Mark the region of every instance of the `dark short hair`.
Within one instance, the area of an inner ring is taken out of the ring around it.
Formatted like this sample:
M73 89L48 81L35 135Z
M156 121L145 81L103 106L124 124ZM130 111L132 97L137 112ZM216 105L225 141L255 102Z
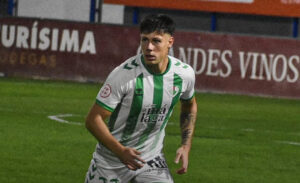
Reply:
M153 14L146 16L143 20L140 25L140 33L144 33L148 34L154 32L167 33L171 35L173 35L175 30L175 24L173 20L168 16L163 14Z

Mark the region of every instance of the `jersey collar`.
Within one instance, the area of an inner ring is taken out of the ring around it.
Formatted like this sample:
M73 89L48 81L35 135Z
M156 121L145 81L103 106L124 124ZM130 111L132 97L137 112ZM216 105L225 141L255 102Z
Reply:
M141 54L141 61L144 66L149 73L153 75L157 75L157 76L166 74L170 69L171 65L171 60L169 56L168 58L168 64L166 69L165 72L161 73L155 73L150 70L145 63L144 58L143 54L142 56Z

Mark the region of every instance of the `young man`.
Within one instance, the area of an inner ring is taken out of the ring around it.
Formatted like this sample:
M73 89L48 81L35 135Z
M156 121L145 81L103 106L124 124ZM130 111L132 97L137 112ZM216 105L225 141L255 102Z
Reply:
M187 172L189 152L196 119L197 107L196 101L194 95L194 89L195 75L193 69L188 65L183 63L177 59L168 55L169 50L172 46L174 41L173 35L175 28L173 20L165 15L150 15L143 20L140 26L140 42L143 53L130 58L111 72L106 81L100 90L97 96L96 102L92 107L86 119L86 127L96 138L99 142L93 155L92 161L86 176L85 183L125 183L129 182L138 183L148 183L155 182L172 183L173 180L166 163L162 151L166 125L175 104L180 100L181 102L181 110L180 125L182 136L181 146L178 148L175 160L177 164L181 159L182 163L181 169L177 170L177 174L182 174ZM108 125L103 121L109 117Z

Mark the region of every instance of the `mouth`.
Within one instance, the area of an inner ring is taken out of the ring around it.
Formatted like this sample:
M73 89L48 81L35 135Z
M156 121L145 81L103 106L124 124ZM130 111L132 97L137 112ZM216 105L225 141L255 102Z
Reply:
M155 61L156 60L156 56L152 55L145 55L146 60L149 61Z

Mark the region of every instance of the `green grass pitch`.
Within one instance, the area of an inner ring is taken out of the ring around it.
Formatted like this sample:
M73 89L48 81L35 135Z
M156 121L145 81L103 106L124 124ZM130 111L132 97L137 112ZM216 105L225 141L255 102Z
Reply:
M176 175L175 172L179 165L174 164L175 152L180 142L180 136L178 124L179 112L179 104L175 108L166 130L165 147L165 153L168 164L176 183L294 183L298 183L300 179L300 100L279 99L222 94L197 93L198 115L192 150L190 154L190 161L188 173L184 175ZM100 86L99 84L89 84L66 82L0 78L0 183L83 183L96 143L96 141L83 126L84 119L95 98ZM57 120L50 119L51 116Z

